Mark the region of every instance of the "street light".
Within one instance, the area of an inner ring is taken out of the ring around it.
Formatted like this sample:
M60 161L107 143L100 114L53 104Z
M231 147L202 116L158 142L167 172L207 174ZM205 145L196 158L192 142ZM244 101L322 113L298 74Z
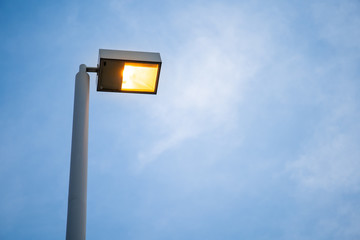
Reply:
M87 72L96 72L98 76L97 90L108 92L121 92L151 94L156 94L157 90L161 65L160 53L141 52L110 50L100 49L98 67L87 67L83 64L79 66L79 71L76 75L75 84L73 121L70 172L67 221L66 236L66 240L85 240L86 236L87 169L88 161L88 139L89 105L89 76Z

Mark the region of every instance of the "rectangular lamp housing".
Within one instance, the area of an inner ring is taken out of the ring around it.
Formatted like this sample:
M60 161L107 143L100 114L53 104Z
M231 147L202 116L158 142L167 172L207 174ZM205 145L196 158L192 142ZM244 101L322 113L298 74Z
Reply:
M159 78L162 60L159 53L115 50L99 49L98 76L97 91L114 92L140 93L147 94L156 94L157 92Z

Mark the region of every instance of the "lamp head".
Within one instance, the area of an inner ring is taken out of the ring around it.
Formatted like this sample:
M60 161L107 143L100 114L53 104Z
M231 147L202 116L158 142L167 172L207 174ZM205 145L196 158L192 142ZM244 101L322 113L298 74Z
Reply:
M156 94L157 90L161 66L161 59L159 53L112 50L100 49L99 51L98 76L97 91L116 92L140 93L149 94Z

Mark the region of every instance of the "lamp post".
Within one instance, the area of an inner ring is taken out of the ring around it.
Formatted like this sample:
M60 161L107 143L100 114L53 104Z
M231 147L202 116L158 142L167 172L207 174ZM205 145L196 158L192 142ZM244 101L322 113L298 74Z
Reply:
M157 90L161 65L161 59L159 53L124 51L99 49L99 59L97 68L89 68L82 64L79 68L79 72L76 74L75 85L73 122L70 171L67 221L66 236L66 240L86 240L86 213L87 191L88 146L89 98L89 74L86 72L97 72L98 76L97 91L116 92L140 93L149 94L156 94Z

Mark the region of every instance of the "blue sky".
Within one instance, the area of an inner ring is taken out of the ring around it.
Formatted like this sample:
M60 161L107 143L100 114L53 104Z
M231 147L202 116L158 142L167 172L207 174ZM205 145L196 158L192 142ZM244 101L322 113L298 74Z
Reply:
M0 239L65 239L73 105L74 81L79 65L97 66L98 48L160 52L163 62L157 96L96 92L96 75L90 74L90 101L87 239L215 239L360 239L360 3L355 0L333 1L215 1L114 1L33 1L1 0L0 5L0 63L1 77L0 100Z

